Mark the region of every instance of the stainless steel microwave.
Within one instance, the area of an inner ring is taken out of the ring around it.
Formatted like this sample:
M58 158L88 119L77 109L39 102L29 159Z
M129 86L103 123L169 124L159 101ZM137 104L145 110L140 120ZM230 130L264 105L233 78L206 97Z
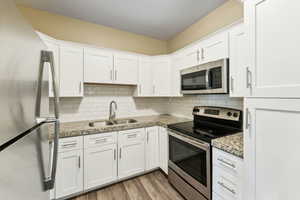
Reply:
M200 65L181 70L181 93L184 94L224 94L228 93L228 81L229 74L228 76L229 68L229 59L223 59L221 60L215 61Z

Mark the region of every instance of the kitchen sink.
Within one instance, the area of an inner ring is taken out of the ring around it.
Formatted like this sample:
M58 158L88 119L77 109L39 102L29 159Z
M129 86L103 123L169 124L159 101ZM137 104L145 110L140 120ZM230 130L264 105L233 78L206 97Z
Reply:
M122 119L120 120L114 120L113 123L117 125L124 124L126 124L137 123L138 121L134 119Z
M122 119L118 120L115 120L111 121L107 120L103 121L95 121L89 122L89 126L91 127L106 126L120 125L124 124L128 124L137 123L138 121L134 119Z
M110 121L106 121L108 120L104 121L97 121L89 122L89 126L91 127L102 126L110 126L114 125L114 123Z

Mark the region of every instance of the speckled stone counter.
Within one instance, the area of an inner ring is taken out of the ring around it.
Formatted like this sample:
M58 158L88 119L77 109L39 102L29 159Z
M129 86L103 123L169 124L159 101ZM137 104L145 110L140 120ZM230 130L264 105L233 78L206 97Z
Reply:
M166 127L170 124L183 122L187 121L191 121L190 119L182 118L177 117L169 115L157 115L153 116L131 117L129 118L137 120L137 123L127 124L116 125L106 126L100 126L90 127L88 123L92 121L85 121L71 122L61 123L60 128L60 133L59 137L62 138L78 136L92 134L96 134L108 132L119 131L146 127L157 126L161 126ZM53 134L53 127L50 127L49 131L50 137L51 138ZM103 120L92 120L95 121L105 121ZM123 118L121 119L125 119L127 118Z
M243 158L243 133L239 133L232 135L215 139L211 142L214 147L229 153L239 157L242 158Z

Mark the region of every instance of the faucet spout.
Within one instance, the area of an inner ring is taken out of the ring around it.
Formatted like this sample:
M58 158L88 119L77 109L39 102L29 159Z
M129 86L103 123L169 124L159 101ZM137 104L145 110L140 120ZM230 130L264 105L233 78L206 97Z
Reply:
M116 116L117 104L115 101L111 101L110 103L109 110L109 121L111 121L115 120ZM114 109L113 107L114 104Z

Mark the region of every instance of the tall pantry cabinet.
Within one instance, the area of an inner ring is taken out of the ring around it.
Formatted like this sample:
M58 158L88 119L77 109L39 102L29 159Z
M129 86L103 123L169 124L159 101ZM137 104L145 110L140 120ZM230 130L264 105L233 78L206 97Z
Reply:
M300 126L300 80L299 76L300 72L300 63L298 49L300 42L299 36L300 32L300 24L299 20L292 20L300 18L300 2L296 0L248 0L244 2L245 16L245 31L248 42L250 54L246 72L247 74L247 87L249 92L244 104L245 110L244 146L245 169L246 176L244 186L244 200L263 200L267 199L278 200L293 200L299 198L299 191L298 187L300 160L296 153L300 151L300 147L297 142L300 138L299 134Z

